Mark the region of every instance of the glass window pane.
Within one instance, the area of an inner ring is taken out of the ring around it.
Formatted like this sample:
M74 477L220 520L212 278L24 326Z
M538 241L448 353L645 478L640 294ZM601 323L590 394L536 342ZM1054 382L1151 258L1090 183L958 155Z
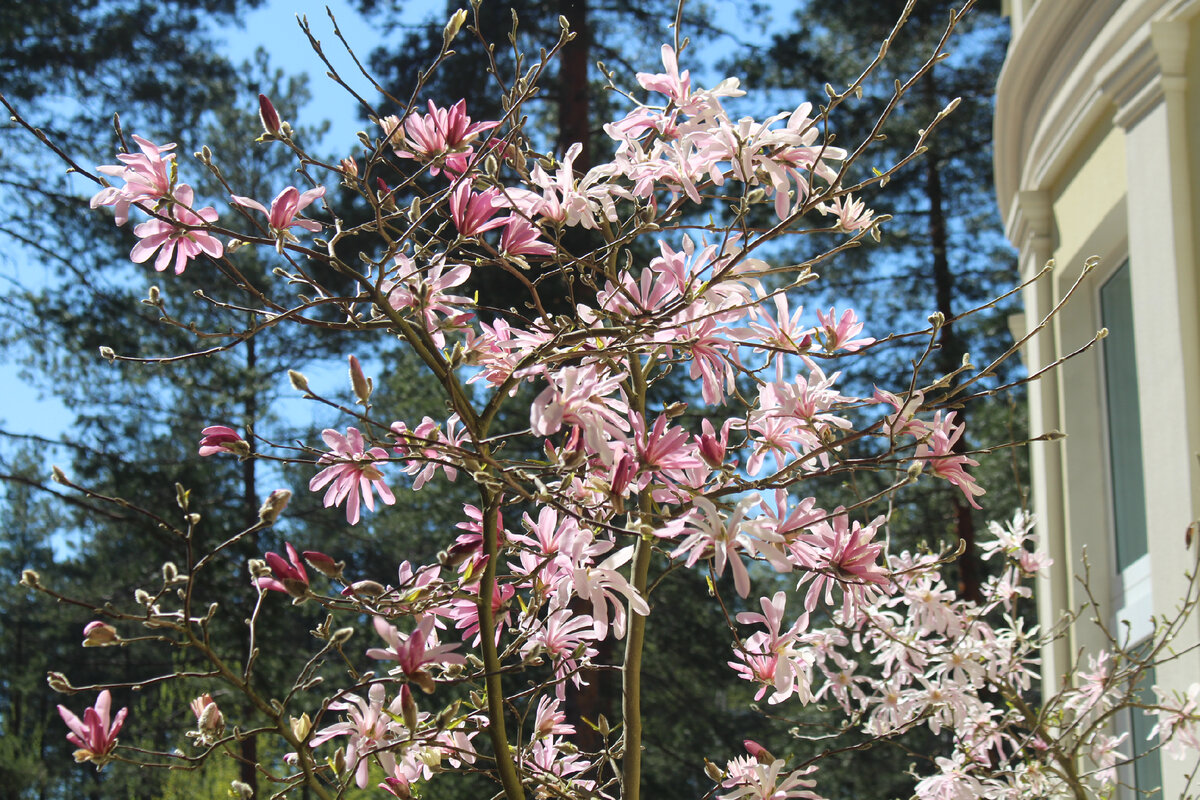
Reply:
M1100 289L1101 319L1109 334L1103 343L1104 366L1109 438L1109 455L1112 484L1114 526L1116 538L1117 570L1122 571L1147 552L1140 424L1129 266L1127 261Z

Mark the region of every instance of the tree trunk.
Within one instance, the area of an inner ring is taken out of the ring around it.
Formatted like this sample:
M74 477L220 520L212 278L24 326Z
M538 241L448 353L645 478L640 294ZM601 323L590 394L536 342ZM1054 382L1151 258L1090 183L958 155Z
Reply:
M937 149L932 146L924 157L927 196L929 201L929 231L933 278L937 309L945 319L939 338L939 348L934 361L935 368L942 375L952 372L960 366L966 349L954 326L952 300L955 288L955 279L948 260L948 238L941 171ZM962 598L979 602L981 598L981 582L972 509L964 496L954 491L954 511L956 535L966 546L958 562L959 578L958 593ZM923 83L927 108L941 108L935 70L930 68ZM968 449L965 436L959 438L952 449L956 453L963 453ZM964 411L959 409L957 420L960 424L965 423Z
M558 149L561 153L576 142L583 144L583 151L574 166L576 171L584 174L591 167L590 124L590 94L589 67L591 36L587 0L559 0L559 13L566 18L575 37L564 48L560 57L559 82L559 128Z

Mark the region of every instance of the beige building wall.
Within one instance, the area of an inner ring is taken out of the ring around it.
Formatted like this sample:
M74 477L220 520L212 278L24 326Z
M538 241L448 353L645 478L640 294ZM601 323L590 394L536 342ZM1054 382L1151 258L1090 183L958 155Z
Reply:
M1010 240L1019 249L1022 277L1032 279L1051 258L1056 267L1024 290L1026 332L1064 304L1024 353L1031 372L1060 360L1086 344L1101 326L1099 288L1125 262L1129 262L1137 375L1115 377L1137 382L1141 441L1148 554L1119 574L1116 566L1113 509L1113 482L1103 360L1096 349L1071 359L1030 386L1032 434L1061 429L1067 439L1033 445L1034 505L1045 547L1056 561L1052 574L1039 587L1039 612L1045 625L1086 600L1073 574L1087 572L1107 625L1127 625L1134 641L1151 631L1151 615L1170 615L1183 595L1194 552L1185 549L1185 531L1200 515L1200 292L1195 234L1200 218L1200 0L1012 0L1007 5L1014 31L1009 55L998 84L995 134L997 191ZM1098 627L1079 623L1069 636L1044 652L1044 675L1049 692L1055 689L1081 649L1094 651L1105 644ZM1158 684L1182 688L1200 679L1200 655L1194 650L1157 670ZM1163 796L1178 797L1186 785L1182 763L1163 759ZM1200 620L1192 619L1178 637L1180 650L1200 641Z

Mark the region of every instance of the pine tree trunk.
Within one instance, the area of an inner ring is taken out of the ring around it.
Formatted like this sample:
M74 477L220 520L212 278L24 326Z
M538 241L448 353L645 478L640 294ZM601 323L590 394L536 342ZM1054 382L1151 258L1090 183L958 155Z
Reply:
M955 288L955 278L948 261L948 240L941 170L936 147L931 147L924 157L927 198L929 202L929 231L933 278L937 309L946 319L939 336L939 347L934 364L940 375L951 373L961 365L966 349L952 322L954 314L952 304ZM980 573L976 548L975 525L971 507L964 496L956 490L953 496L956 536L965 543L965 549L958 561L959 579L958 594L963 598L976 601L981 600ZM941 108L935 71L931 67L923 83L927 109ZM959 438L952 449L956 454L968 450L965 436ZM959 424L965 424L965 412L959 409L957 419Z
M587 0L559 0L559 11L568 21L575 38L566 45L562 52L559 73L559 129L558 150L563 153L571 145L577 142L583 144L583 151L574 166L576 171L584 174L591 166L590 127L590 96L589 69L591 34Z

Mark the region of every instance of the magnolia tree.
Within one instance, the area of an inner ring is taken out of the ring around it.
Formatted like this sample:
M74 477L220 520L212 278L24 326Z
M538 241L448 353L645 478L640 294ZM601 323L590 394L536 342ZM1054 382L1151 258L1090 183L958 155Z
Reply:
M564 19L561 39L502 89L502 119L474 120L461 100L421 97L426 72L397 116L375 117L355 156L331 165L304 153L265 96L259 145L292 149L303 181L269 199L245 197L205 149L189 165L174 149L139 137L100 172L92 207L112 207L118 226L134 219L132 261L177 274L201 266L236 288L240 303L197 298L227 311L240 343L275 325L307 325L399 339L420 360L445 403L446 417L393 420L373 413L369 350L351 357L346 402L320 397L301 373L290 373L296 391L344 415L309 452L309 486L355 525L365 513L386 513L398 481L428 493L449 481L469 482L474 496L435 563L400 563L386 583L347 572L332 534L324 552L272 552L250 562L244 592L254 600L245 642L213 642L220 598L201 596L199 575L229 567L217 554L281 520L292 492L280 488L264 499L257 523L205 553L194 546L204 523L180 490L180 518L159 520L177 539L181 558L126 603L102 605L57 593L52 576L24 575L29 588L95 609L83 645L183 649L208 662L210 669L173 676L195 694L191 750L155 753L119 746L117 734L138 721L113 708L111 691L144 686L147 676L87 687L54 672L50 688L69 694L99 692L89 709L69 700L59 707L78 761L192 768L247 734L278 736L288 756L255 765L267 791L279 797L302 785L319 798L338 798L354 784L407 798L463 772L487 775L504 798L638 798L642 777L642 650L662 609L648 576L701 569L727 618L729 675L781 710L820 701L844 715L839 726L883 741L922 726L943 737L946 753L914 769L919 798L1097 796L1112 793L1133 749L1112 723L1118 711L1135 704L1158 713L1157 740L1170 754L1196 754L1199 686L1142 703L1137 679L1164 658L1194 595L1136 651L1117 637L1053 697L1038 694L1038 649L1064 629L1041 630L1021 616L1029 581L1049 564L1024 513L999 526L981 550L996 566L977 603L956 597L941 575L953 552L894 551L884 518L865 509L915 481L948 481L974 505L982 497L953 407L969 400L996 365L931 376L916 362L909 382L861 396L839 384L838 364L899 335L926 337L932 350L944 320L934 315L925 331L869 337L852 307L819 311L811 319L792 303L822 263L882 230L861 196L920 153L938 115L905 159L856 182L853 167L872 142L833 146L835 111L868 77L878 58L853 86L761 120L730 117L725 105L743 93L736 78L702 89L678 63L682 42L661 46L662 71L638 74L628 113L603 127L611 155L583 174L573 168L581 144L558 156L537 152L521 125L546 63L572 37ZM747 739L744 753L722 764L695 756L721 800L821 797L819 758L770 751ZM253 679L260 608L290 601L328 610L311 647L300 646L291 680L261 692ZM567 718L565 700L600 669L615 670L622 689L619 721ZM892 476L887 490L852 507L829 507L809 489L820 475L849 478L863 469ZM271 444L218 420L198 433L200 458L260 458ZM781 236L822 231L839 239L826 253L801 265L775 261ZM464 286L497 275L520 288L520 307L494 309ZM252 280L238 268L239 248L273 249L278 284ZM327 189L339 182L371 210L365 223L347 226ZM185 182L190 171L207 169L229 190L221 212ZM244 694L252 717L232 720L212 697L220 690ZM672 370L697 388L664 400L656 388ZM459 10L446 25L441 63L470 16ZM523 402L524 430L499 433L497 420ZM897 88L881 123L925 70ZM580 726L594 727L600 746L583 747ZM172 325L160 289L147 298Z

